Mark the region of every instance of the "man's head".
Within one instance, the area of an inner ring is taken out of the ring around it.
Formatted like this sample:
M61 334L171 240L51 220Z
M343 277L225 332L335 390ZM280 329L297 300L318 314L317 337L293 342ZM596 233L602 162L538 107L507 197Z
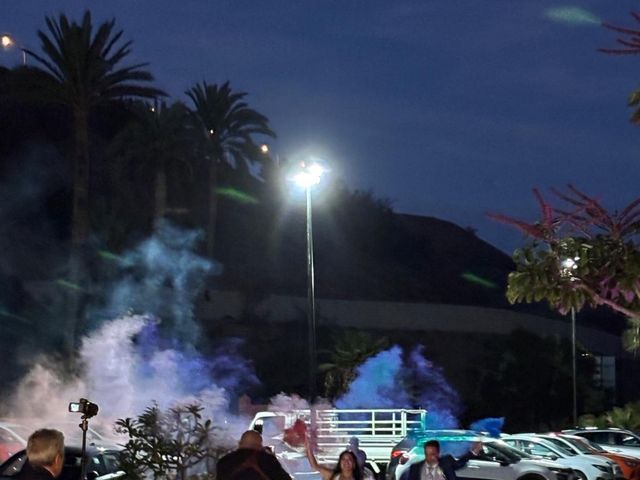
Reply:
M436 440L429 440L424 445L425 462L430 465L437 463L439 458L440 448L440 443Z
M27 444L27 457L31 466L44 468L51 472L54 477L58 477L61 473L64 462L64 437L61 431L51 429L41 429L32 433L28 439Z
M243 448L257 450L263 450L262 437L258 432L254 430L248 430L243 433L240 439L239 444L239 448Z

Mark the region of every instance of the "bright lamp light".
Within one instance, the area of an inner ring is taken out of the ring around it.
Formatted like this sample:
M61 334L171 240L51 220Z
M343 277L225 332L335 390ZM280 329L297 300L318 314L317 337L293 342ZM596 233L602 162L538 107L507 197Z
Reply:
M316 162L308 164L304 162L301 162L299 171L293 174L291 178L294 183L300 187L309 188L320 183L321 177L327 171L323 166Z

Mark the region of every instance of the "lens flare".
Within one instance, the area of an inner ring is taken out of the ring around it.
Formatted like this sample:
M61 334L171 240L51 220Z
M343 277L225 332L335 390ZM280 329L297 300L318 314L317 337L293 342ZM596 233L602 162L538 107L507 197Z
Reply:
M560 6L546 9L544 13L546 17L555 22L562 23L573 26L588 25L598 25L602 22L596 15L582 8L573 6Z
M232 187L222 187L215 190L217 194L228 198L243 204L258 204L259 202L257 198L239 190Z
M479 276L471 272L465 272L460 276L468 281L490 289L497 289L499 285L489 280Z

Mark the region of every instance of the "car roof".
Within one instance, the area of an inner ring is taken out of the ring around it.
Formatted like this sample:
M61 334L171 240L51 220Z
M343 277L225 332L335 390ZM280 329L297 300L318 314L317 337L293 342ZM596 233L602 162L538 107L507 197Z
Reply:
M449 430L421 430L410 435L412 437L418 440L431 439L441 441L475 441L481 438L485 438L487 436L479 432L470 430L451 429Z
M557 450L557 448L555 445L544 438L535 434L513 434L506 437L501 440L517 439L521 439L530 440L541 443L546 446L550 446Z
M631 433L635 433L630 430L616 427L602 427L604 428L596 427L578 427L576 428L563 430L562 432L570 433L591 432L612 432Z
M86 446L86 453L89 455L94 455L105 452L117 452L121 451L121 449L113 447L106 448L91 446ZM70 445L65 445L65 454L69 454L77 456L81 455L82 448L80 446ZM11 456L15 456L22 455L26 453L26 449L23 448Z

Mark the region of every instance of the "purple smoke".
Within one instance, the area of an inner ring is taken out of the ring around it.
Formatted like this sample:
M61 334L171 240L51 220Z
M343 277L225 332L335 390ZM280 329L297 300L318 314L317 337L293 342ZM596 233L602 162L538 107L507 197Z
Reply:
M403 351L398 345L393 347L370 358L357 369L357 376L347 393L336 401L336 407L341 408L426 408L428 412L424 429L457 428L459 424L457 418L460 408L460 401L457 393L445 379L442 369L426 359L423 354L424 348L418 345L405 359Z
M402 349L397 346L393 347L370 358L357 369L357 377L352 383L348 392L336 401L336 407L341 408L396 408L409 407L411 402L404 388L397 383L401 379L403 366L402 355Z

